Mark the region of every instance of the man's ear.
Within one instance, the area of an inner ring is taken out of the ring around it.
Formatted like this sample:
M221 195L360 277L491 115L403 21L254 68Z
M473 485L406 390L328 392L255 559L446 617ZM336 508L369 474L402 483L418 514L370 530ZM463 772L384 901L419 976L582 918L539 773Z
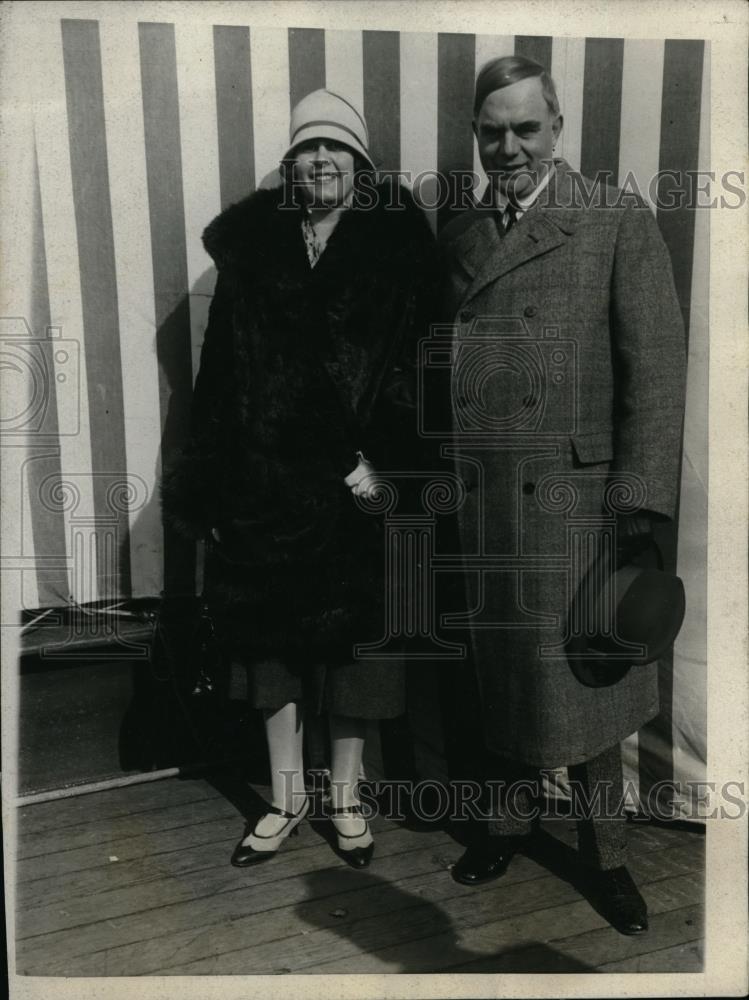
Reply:
M560 113L557 117L552 126L552 133L555 141L558 139L563 127L563 117Z

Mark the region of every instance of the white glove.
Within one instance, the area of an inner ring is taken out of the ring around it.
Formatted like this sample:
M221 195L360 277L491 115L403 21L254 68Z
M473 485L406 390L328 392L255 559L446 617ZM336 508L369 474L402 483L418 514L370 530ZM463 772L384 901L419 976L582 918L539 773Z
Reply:
M357 466L350 474L346 476L344 481L355 496L361 496L370 497L377 487L377 482L376 471L373 465L365 458L361 452L357 452L359 462Z

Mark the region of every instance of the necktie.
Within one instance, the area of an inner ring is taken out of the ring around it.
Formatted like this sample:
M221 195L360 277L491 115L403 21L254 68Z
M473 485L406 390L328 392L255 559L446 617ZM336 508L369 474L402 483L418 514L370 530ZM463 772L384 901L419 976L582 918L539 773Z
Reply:
M502 214L500 222L500 235L505 236L513 226L517 220L517 210L509 203Z

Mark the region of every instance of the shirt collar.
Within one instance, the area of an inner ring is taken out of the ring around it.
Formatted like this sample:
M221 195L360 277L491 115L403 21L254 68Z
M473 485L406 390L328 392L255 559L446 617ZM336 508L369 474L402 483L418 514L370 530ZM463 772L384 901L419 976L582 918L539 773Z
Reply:
M516 212L518 216L523 214L529 210L549 184L555 172L556 167L553 162L549 169L545 172L544 176L538 185L528 194L522 198L518 198L515 202ZM501 191L496 191L496 204L497 210L503 214L508 204L508 198L501 193Z

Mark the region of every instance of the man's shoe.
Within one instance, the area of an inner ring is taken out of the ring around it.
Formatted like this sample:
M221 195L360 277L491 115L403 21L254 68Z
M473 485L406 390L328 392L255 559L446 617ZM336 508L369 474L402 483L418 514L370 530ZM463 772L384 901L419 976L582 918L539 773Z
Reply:
M624 935L636 935L646 932L648 928L648 918L647 905L625 866L621 866L610 870L596 872L593 876L593 885L599 910L614 928Z
M528 842L529 837L507 836L488 837L488 842L479 846L469 846L462 856L452 867L451 876L455 881L465 885L476 886L487 883L499 878L505 874L514 855L522 845Z

